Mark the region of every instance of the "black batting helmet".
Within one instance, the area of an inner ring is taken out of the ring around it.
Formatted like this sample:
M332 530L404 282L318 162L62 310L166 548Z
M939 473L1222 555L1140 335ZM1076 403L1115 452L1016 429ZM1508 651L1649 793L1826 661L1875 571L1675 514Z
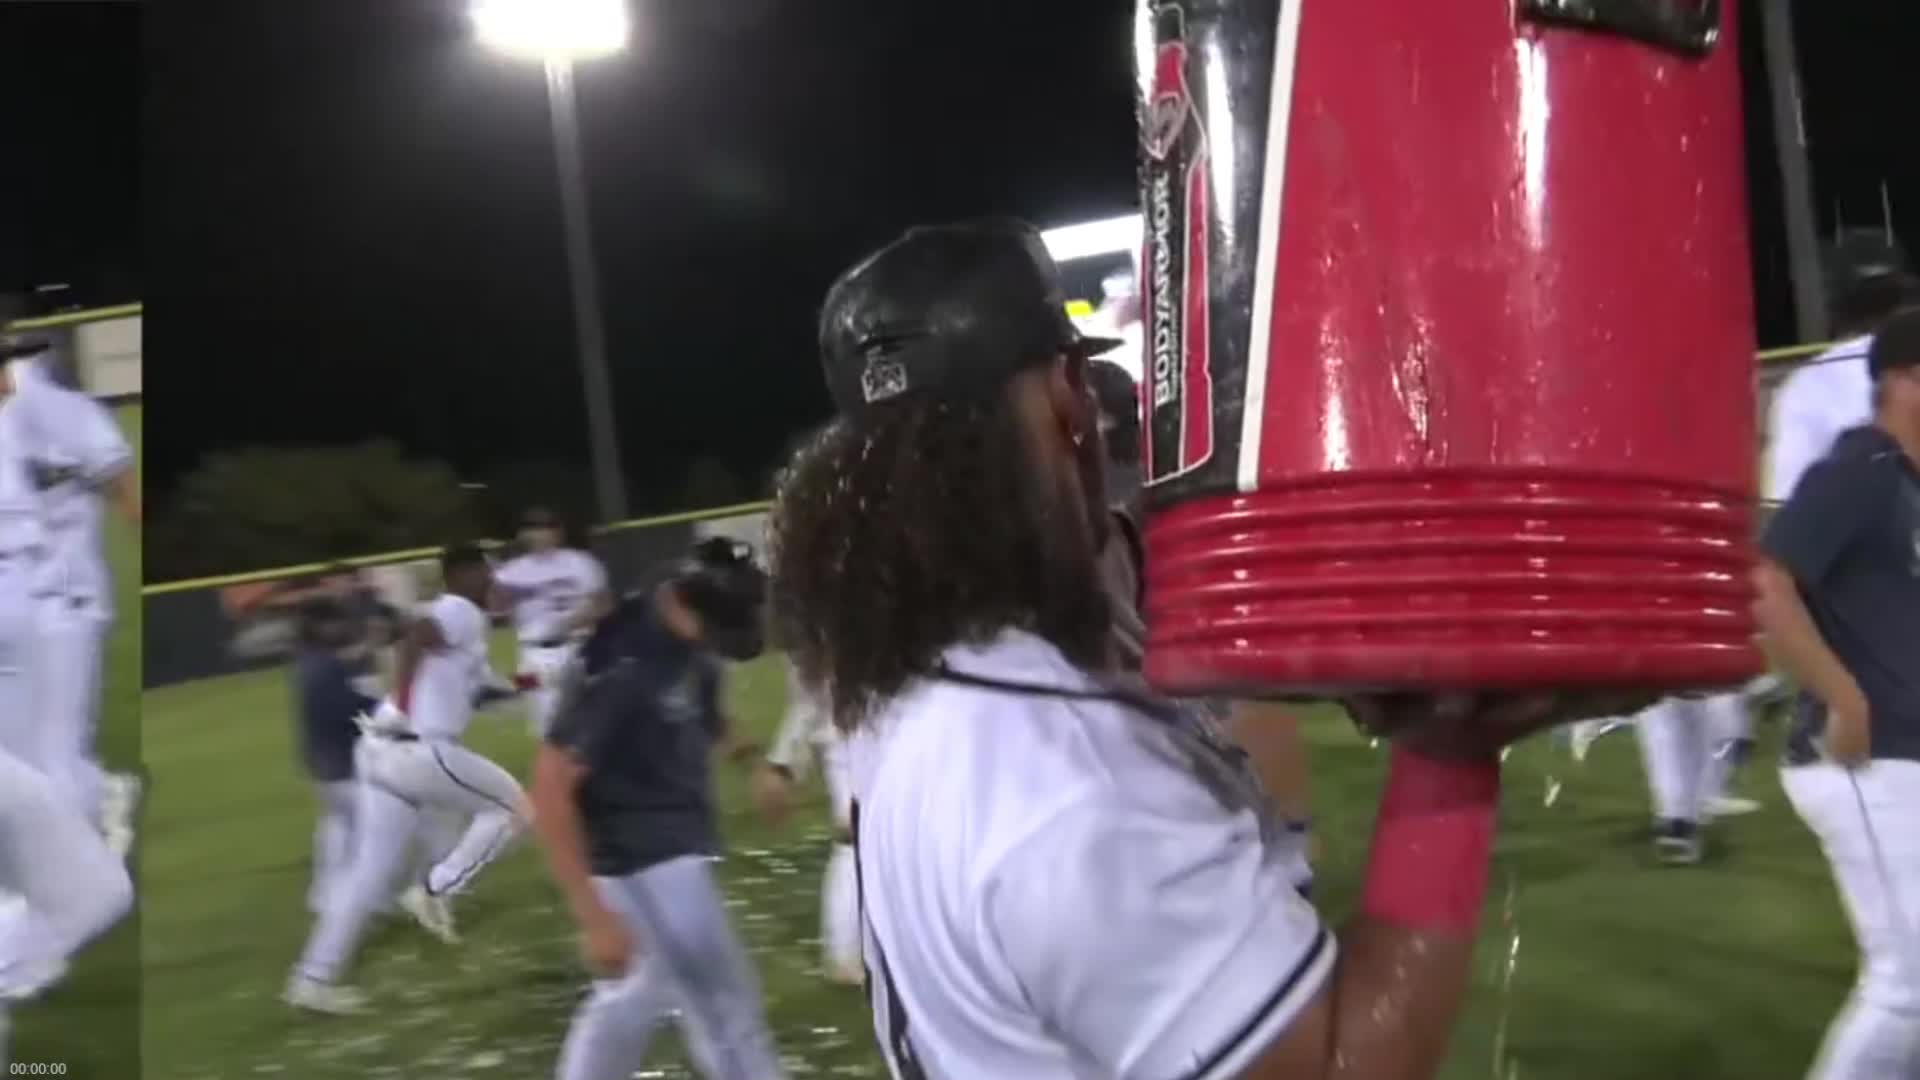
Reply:
M701 541L674 566L669 580L682 601L700 617L703 641L717 653L734 660L750 660L765 651L767 624L765 609L768 591L768 577L756 560L753 545L721 536Z
M820 318L819 340L829 389L839 413L858 418L907 398L984 396L1027 367L1047 362L1063 351L1094 357L1123 343L1084 335L1069 317L1058 271L1037 230L1015 219L993 218L957 224L915 228L844 273L829 290Z

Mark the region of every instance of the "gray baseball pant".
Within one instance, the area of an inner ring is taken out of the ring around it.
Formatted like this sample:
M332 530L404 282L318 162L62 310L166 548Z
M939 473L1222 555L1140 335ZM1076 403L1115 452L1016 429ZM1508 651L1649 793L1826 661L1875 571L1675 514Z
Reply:
M625 1080L641 1068L653 1035L662 1021L678 1014L691 1056L708 1080L780 1080L784 1075L766 1022L756 974L730 922L707 856L684 856L659 863L626 877L595 877L594 884L607 908L623 920L634 942L635 954L625 976L596 982L574 1017L559 1060L557 1080Z

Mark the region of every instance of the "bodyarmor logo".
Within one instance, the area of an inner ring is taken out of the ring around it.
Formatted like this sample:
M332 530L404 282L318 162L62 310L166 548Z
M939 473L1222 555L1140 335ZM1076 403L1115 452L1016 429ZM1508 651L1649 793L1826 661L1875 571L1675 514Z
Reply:
M1155 46L1154 67L1141 94L1140 134L1147 241L1141 270L1148 347L1145 439L1142 446L1145 481L1149 486L1185 474L1205 463L1213 454L1213 391L1209 366L1208 271L1208 146L1202 118L1187 83L1189 56L1183 9L1168 4L1152 11Z

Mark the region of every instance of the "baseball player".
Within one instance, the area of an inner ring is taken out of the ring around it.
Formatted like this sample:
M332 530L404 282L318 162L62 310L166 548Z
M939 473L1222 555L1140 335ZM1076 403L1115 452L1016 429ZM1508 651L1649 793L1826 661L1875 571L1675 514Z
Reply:
M817 759L829 798L834 838L821 889L822 967L829 982L853 986L864 986L850 813L852 795L846 746L821 695L803 684L793 663L788 660L786 706L781 727L753 783L755 801L765 816L776 822L787 816L796 786L803 780L810 764Z
M764 647L765 578L747 545L724 538L702 542L656 583L629 596L592 634L534 767L535 818L552 873L564 892L583 933L585 958L597 981L574 1017L557 1067L558 1080L623 1080L640 1070L653 1032L668 1015L679 1013L690 1051L706 1076L731 1080L769 1080L783 1076L765 1020L754 970L728 919L711 867L719 846L710 775L713 754L735 744L721 704L721 660L742 661L758 656Z
M550 721L556 700L558 675L573 658L577 641L612 605L602 564L589 552L564 545L565 533L554 513L536 506L523 515L520 536L526 551L503 564L495 574L496 590L510 607L518 642L518 670L538 684L525 695L535 738L542 737Z
M491 572L485 553L470 544L448 548L441 559L445 591L410 624L398 647L393 696L364 721L355 749L354 771L360 782L354 858L344 884L330 892L284 993L289 1004L321 1012L348 1013L362 1008L365 996L340 982L369 920L393 888L423 827L422 815L436 810L463 815L468 823L457 845L402 896L403 907L448 942L454 939L448 896L466 890L483 867L500 855L528 821L531 811L519 784L504 768L460 744L484 688L508 697L512 691L492 672L487 659L487 618L481 606L489 595Z
M34 753L45 744L35 737L46 719L36 715L46 702L34 683L41 668L38 599L49 549L42 492L34 481L33 462L45 459L41 431L15 392L0 403L0 720L10 738L0 741L0 886L15 896L0 912L0 1057L4 1057L6 1011L36 996L60 978L73 954L124 916L132 905L132 884L126 869L70 793L14 749L24 743ZM0 381L9 391L19 386L19 364L41 348L0 336Z
M1289 846L1278 844L1242 761L1193 716L1111 678L1111 606L1099 563L1111 524L1088 358L1113 343L1081 336L1067 317L1055 270L1035 230L1013 221L917 228L844 274L828 293L820 323L827 380L839 416L785 470L771 520L777 609L791 614L794 659L806 684L827 687L837 725L852 733L856 862L876 1032L894 1077L1362 1076L1382 1080L1433 1075L1460 1005L1485 890L1498 801L1500 745L1555 720L1558 702L1473 695L1439 701L1366 699L1350 705L1359 720L1396 741L1359 915L1336 939L1293 885Z
M16 753L45 773L89 820L94 820L117 853L130 850L139 783L131 776L106 774L100 766L93 747L99 707L102 651L112 616L111 581L103 550L102 503L110 500L133 525L139 525L143 509L131 450L108 411L88 394L56 382L48 368L33 360L15 359L1 376L14 422L31 448L24 463L40 504L47 549L35 588L35 623L38 636L35 682L38 701L31 713L0 720L16 728L11 738Z
M1876 327L1900 307L1920 301L1920 280L1913 276L1902 252L1879 230L1857 230L1842 235L1825 257L1826 289L1839 342L1784 379L1773 399L1763 468L1765 497L1774 504L1784 503L1808 468L1826 455L1840 433L1871 422L1873 392L1866 361ZM1656 704L1637 717L1635 724L1654 801L1656 854L1663 862L1684 864L1698 862L1702 855L1701 823L1758 809L1756 801L1731 795L1728 789L1736 769L1750 756L1753 744L1752 710L1775 686L1763 678L1737 692L1698 698L1673 698Z
M1876 332L1868 358L1875 408L1874 423L1844 432L1825 458L1806 471L1762 537L1756 612L1772 648L1803 690L1783 753L1782 784L1795 810L1818 839L1831 864L1861 952L1860 972L1849 1002L1830 1028L1812 1080L1920 1077L1920 664L1915 663L1920 640L1920 306L1891 317Z

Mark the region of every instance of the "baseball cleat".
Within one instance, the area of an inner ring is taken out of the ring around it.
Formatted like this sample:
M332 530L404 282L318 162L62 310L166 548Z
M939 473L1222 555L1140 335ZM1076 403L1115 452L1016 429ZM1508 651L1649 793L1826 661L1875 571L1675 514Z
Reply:
M283 1000L293 1007L308 1011L337 1016L352 1015L363 1011L366 1005L366 996L354 988L323 981L295 973L290 979L283 995Z
M1756 800L1744 797L1723 795L1712 797L1706 800L1704 809L1707 816L1714 819L1746 815L1758 811L1762 805Z
M1698 825L1692 821L1672 820L1656 823L1654 839L1655 858L1662 863L1669 865L1696 865L1703 859L1703 847Z
M67 974L67 964L60 958L48 958L42 960L17 963L0 967L0 1007L34 1000L59 981Z
M432 895L422 886L416 885L405 892L400 899L401 907L427 932L445 944L456 945L460 943L449 902L445 897Z

